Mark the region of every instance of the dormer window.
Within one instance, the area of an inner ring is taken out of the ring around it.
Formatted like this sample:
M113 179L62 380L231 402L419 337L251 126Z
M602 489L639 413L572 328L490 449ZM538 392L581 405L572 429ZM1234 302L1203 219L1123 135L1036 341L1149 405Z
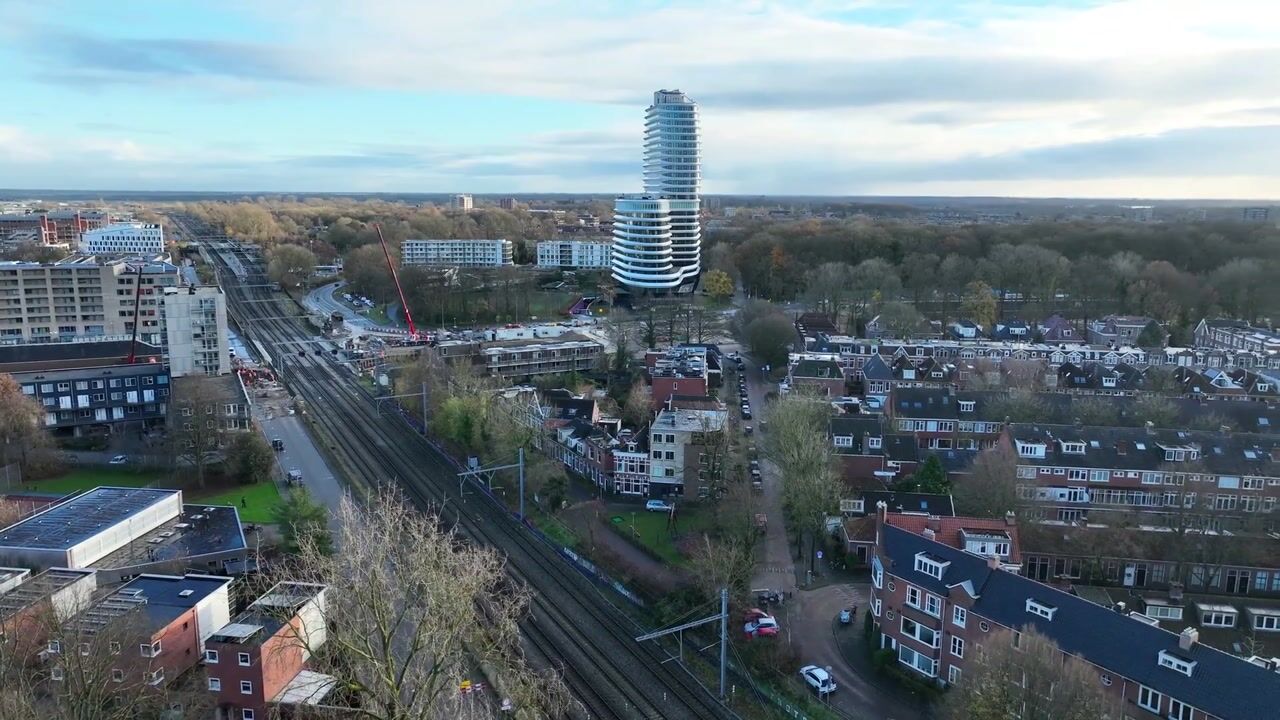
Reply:
M974 411L975 407L975 401L959 401L959 411L963 413L969 413Z
M1026 612L1039 616L1048 620L1052 620L1056 611L1056 607L1041 603L1033 599L1028 598L1026 601Z
M1018 453L1021 457L1036 458L1044 459L1047 445L1041 443L1031 443L1017 440L1016 443Z
M1102 377L1102 383L1103 387L1113 388L1116 387L1116 377Z
M941 581L944 572L949 562L941 561L930 557L925 553L921 552L916 554L914 568L917 572L921 572Z
M1081 455L1085 453L1085 448L1086 446L1084 442L1064 442L1061 443L1062 452L1066 454L1077 454Z
M1158 655L1158 663L1160 667L1172 669L1185 675L1190 677L1196 664L1196 661L1187 660L1172 654L1167 651L1161 650Z

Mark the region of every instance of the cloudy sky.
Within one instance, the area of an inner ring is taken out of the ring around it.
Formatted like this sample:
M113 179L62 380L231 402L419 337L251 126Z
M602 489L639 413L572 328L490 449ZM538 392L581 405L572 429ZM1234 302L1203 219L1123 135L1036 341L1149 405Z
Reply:
M181 0L0 0L0 63L6 96L0 116L0 188L455 192L631 192L639 189L642 116L654 89L679 87L700 103L703 115L705 188L708 193L1278 198L1280 193L1280 8L1276 0L790 0L465 0Z

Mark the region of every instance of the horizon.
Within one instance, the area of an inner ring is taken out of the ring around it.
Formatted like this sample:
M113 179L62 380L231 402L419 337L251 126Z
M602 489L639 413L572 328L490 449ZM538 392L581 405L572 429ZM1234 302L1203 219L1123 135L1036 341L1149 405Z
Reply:
M13 102L0 126L0 185L27 185L35 191L91 192L94 187L129 192L304 194L624 194L639 189L644 111L656 89L680 88L699 104L706 196L1077 198L1107 200L1236 200L1280 198L1280 79L1268 70L1280 64L1280 42L1263 23L1247 22L1271 10L1264 0L1225 0L1211 5L1150 0L1007 0L979 1L821 0L738 3L721 0L647 0L582 7L564 0L532 7L514 0L482 0L464 7L402 0L318 0L301 10L281 3L197 2L178 5L152 0L112 7L78 0L0 6L0 49Z

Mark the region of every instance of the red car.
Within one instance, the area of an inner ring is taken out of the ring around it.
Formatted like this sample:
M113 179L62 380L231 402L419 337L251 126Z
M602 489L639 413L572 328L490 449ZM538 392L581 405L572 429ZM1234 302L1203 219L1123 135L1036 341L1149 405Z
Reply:
M772 637L777 635L780 629L776 620L772 617L766 616L745 624L744 631L748 638L763 637Z

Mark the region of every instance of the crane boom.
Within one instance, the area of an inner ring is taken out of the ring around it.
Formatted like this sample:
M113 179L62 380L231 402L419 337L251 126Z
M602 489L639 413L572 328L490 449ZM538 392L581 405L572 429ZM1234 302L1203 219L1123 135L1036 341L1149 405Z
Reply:
M373 225L376 231L391 275L395 284L404 314L409 328L410 337L413 341L418 339L418 334L408 306L393 262L379 223L374 223Z

